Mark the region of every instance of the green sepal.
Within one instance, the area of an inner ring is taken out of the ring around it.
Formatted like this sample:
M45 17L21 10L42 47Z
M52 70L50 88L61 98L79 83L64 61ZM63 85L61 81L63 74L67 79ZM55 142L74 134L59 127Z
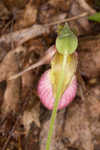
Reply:
M51 66L50 77L52 85L54 98L56 95L56 94L58 86L59 81L61 77L61 73L63 60L63 55L62 55L58 53L56 53L56 54L52 60L51 62ZM77 65L77 57L76 53L72 54L67 56L66 65L64 73L64 76L63 87L61 91L61 96L69 84L72 78L76 71Z
M68 53L66 54L72 54L76 49L78 45L78 41L77 37L70 29L68 25L69 24L65 24L65 25L58 35L57 39L56 40L56 47L58 52L62 54Z

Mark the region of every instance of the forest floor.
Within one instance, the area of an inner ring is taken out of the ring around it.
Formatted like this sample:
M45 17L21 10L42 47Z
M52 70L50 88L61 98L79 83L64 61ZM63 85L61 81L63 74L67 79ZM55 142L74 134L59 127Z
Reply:
M25 73L19 77L11 80L9 78L42 59L48 49L48 48L54 44L57 36L57 28L59 24L62 25L67 22L73 31L77 34L79 43L77 48L78 58L77 76L78 86L77 94L73 102L68 107L58 111L54 128L54 131L51 144L51 150L100 150L100 23L93 22L88 20L88 16L90 16L96 12L100 11L100 4L99 0L26 0L2 0L0 3L0 105L0 150L45 150L45 146L50 123L51 111L45 108L40 102L37 92L37 88L38 82L43 72L50 68L50 64L45 64Z

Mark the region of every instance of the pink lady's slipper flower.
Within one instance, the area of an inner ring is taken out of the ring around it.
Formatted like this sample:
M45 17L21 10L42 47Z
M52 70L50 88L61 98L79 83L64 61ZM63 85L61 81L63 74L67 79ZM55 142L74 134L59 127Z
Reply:
M46 71L41 77L38 85L38 94L40 98L40 100L42 103L47 109L52 110L53 108L54 103L55 99L53 95L52 86L50 79L50 70ZM77 81L75 75L72 79L72 80L67 88L64 92L59 103L58 109L60 110L60 109L64 108L70 104L76 95L77 87Z

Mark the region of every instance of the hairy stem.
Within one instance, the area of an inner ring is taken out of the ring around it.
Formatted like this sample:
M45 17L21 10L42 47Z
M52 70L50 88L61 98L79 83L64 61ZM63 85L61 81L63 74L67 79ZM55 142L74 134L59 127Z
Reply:
M51 139L52 137L54 124L55 122L57 111L58 106L60 98L61 98L61 90L63 85L64 77L64 72L67 58L67 54L66 53L63 57L62 69L61 76L59 82L57 91L55 101L53 110L51 118L49 130L48 135L46 146L46 150L50 150Z

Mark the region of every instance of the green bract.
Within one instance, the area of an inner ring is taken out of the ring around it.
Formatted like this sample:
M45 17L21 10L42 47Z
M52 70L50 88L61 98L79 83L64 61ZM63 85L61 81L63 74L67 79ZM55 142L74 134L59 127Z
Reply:
M78 40L76 36L70 29L68 25L66 24L60 32L56 40L56 47L58 52L62 54L68 53L66 54L72 54L76 49L78 45Z

